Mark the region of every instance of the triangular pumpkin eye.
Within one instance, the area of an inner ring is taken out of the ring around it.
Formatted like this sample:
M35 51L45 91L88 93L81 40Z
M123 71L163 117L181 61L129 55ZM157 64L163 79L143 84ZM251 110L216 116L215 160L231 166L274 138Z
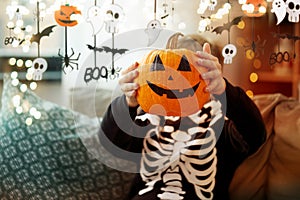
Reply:
M179 66L177 70L180 71L191 71L190 65L188 60L187 59L185 55L183 55L180 62Z
M164 71L165 69L161 60L160 56L157 54L155 57L150 69L150 71Z

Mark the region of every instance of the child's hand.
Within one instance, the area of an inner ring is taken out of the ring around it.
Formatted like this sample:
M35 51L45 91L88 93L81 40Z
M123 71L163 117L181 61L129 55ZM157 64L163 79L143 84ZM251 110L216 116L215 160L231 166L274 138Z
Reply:
M222 72L222 67L220 63L219 64L219 59L211 54L210 44L206 43L203 46L203 51L199 52L196 53L199 58L198 62L197 60L198 65L203 67L207 69L207 71L202 73L201 74L203 79L206 81L207 85L206 90L212 94L216 94L218 95L222 94L225 90L226 86L226 83L223 77Z
M133 107L137 106L138 104L136 97L137 91L136 91L139 87L139 85L133 81L135 80L133 79L137 78L138 74L138 70L137 69L139 64L136 62L123 71L122 70L121 76L119 80L119 84L122 91L125 94L127 103L128 103L128 106Z

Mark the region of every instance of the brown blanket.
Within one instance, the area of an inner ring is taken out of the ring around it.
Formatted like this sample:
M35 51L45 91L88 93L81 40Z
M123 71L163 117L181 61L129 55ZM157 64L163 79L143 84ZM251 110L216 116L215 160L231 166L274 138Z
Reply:
M272 94L268 95L258 95L253 99L261 111L267 130L267 139L264 145L253 155L243 162L236 172L230 187L230 195L233 200L261 199L284 200L300 199L300 103L294 99L286 97L280 94Z

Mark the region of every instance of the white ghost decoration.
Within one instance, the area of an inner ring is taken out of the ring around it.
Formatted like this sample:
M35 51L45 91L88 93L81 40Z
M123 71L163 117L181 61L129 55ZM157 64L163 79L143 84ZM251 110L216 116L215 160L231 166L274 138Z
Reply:
M47 69L48 65L46 60L43 58L37 58L33 61L32 65L33 79L34 80L39 81L37 80L42 80L43 74Z
M272 3L272 7L271 12L275 14L277 18L277 22L276 26L277 25L282 22L286 15L286 9L287 7L284 1L282 0L274 0Z
M117 33L119 30L119 23L124 20L125 16L125 14L121 6L120 6L116 4L111 4L107 7L106 11L105 22L106 27L106 31L109 33Z
M286 10L289 16L288 15L288 20L295 23L299 22L300 8L300 0L287 0L286 3L286 8L287 6Z
M161 23L157 20L151 20L148 24L146 30L145 28L145 32L148 36L148 46L152 45L157 39L162 29Z
M232 62L233 57L237 54L237 47L236 49L235 45L231 44L227 44L222 50L222 54L224 58L224 64L231 64Z
M104 24L104 12L100 7L96 6L93 6L89 8L87 14L88 12L88 16L86 21L90 23L92 27L93 31L93 36L94 36L99 33L102 28Z

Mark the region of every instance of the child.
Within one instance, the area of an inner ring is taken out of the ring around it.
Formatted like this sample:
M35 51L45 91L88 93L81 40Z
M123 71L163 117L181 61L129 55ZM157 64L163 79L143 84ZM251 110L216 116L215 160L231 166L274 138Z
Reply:
M222 75L222 66L217 57L211 54L211 47L209 43L202 39L187 37L185 36L178 41L177 48L189 48L197 53L198 59L197 64L208 69L202 76L207 83L206 91L212 95L211 101L207 102L199 112L187 117L174 116L168 117L154 115L143 112L139 107L136 96L139 85L133 81L138 75L138 63L134 64L125 70L119 80L119 84L124 94L113 100L104 117L101 125L100 140L104 146L116 155L136 162L139 170L131 188L128 199L140 200L169 199L185 199L189 200L200 199L229 199L228 189L232 178L236 169L243 160L252 154L261 146L265 139L265 129L262 118L258 109L252 101L241 88L232 86Z

